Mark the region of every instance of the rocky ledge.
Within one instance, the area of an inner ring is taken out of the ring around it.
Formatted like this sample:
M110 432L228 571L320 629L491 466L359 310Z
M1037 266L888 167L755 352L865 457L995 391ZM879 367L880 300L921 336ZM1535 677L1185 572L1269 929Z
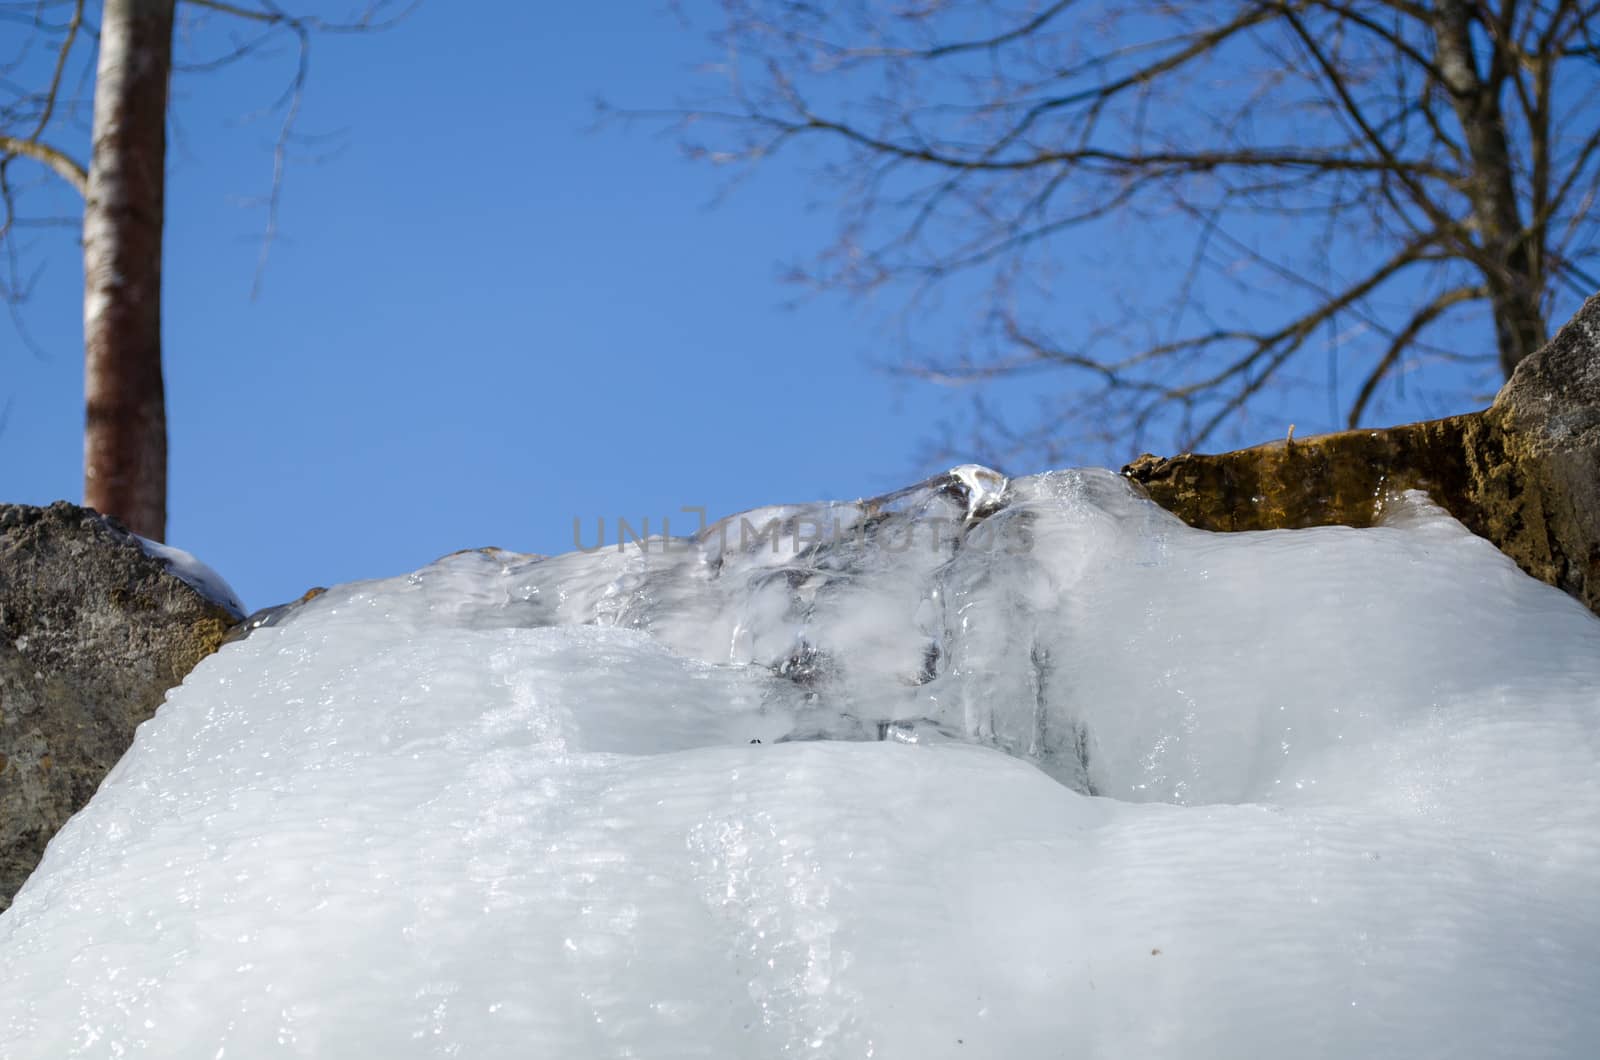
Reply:
M6 908L59 827L91 797L103 778L131 744L135 728L154 713L165 693L217 647L241 616L227 597L201 591L178 575L171 549L156 555L117 522L64 501L45 508L0 504L0 911Z
M1186 454L1165 458L1145 454L1122 470L1157 502L1195 527L1223 531L1297 528L1333 524L1368 526L1380 519L1386 498L1406 489L1422 489L1477 534L1493 542L1529 574L1566 591L1600 615L1600 296L1595 297L1544 347L1522 363L1488 410L1379 430L1358 430L1276 442L1222 454Z

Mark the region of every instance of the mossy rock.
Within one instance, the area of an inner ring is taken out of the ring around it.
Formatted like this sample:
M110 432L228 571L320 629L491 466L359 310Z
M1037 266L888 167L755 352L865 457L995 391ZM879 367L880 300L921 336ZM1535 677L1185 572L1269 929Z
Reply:
M1591 298L1551 342L1521 364L1488 410L1377 430L1358 430L1275 442L1222 454L1185 454L1164 459L1146 453L1122 471L1142 485L1154 500L1193 526L1218 531L1289 529L1332 524L1371 526L1380 518L1386 498L1408 489L1421 489L1474 532L1492 541L1531 575L1567 591L1600 615L1600 298Z
M59 827L91 797L103 778L131 744L137 726L152 715L167 692L219 646L240 616L177 577L118 523L75 505L59 502L47 508L0 504L0 801L0 909L5 909Z

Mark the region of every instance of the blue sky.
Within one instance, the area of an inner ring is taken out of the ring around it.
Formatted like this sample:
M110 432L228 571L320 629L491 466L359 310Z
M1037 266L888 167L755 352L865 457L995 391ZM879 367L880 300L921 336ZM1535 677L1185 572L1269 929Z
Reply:
M571 548L573 517L651 519L699 504L718 516L758 504L877 493L932 471L918 454L958 396L886 377L871 364L896 352L880 312L827 298L791 308L780 265L825 240L833 224L803 172L780 161L715 205L718 175L680 158L671 138L648 130L592 129L597 94L626 105L661 106L688 91L705 46L657 5L480 3L469 20L445 0L431 0L399 28L376 38L321 38L316 44L304 131L349 130L334 158L290 169L281 224L259 298L250 299L262 218L248 203L269 181L271 127L240 120L273 96L291 60L286 54L175 84L176 129L169 161L165 343L171 441L169 541L217 567L253 609L294 597L313 585L405 572L457 548L487 545L548 553ZM0 498L33 504L80 496L82 401L79 261L70 242L40 242L44 272L25 319L43 354L7 342L1 399L12 403L0 440Z
M305 131L349 130L342 153L290 169L281 224L259 298L250 300L261 220L247 203L268 181L270 128L238 121L275 92L287 55L218 77L179 79L171 157L164 313L171 447L169 540L218 568L252 608L294 597L312 585L405 572L457 548L491 544L529 552L569 550L574 516L641 519L704 504L716 515L763 503L873 493L921 474L915 455L937 410L936 396L887 379L870 368L876 328L848 305L817 301L791 311L778 263L825 220L806 213L807 184L776 172L712 208L717 178L680 158L671 140L647 131L593 130L595 96L652 104L682 89L701 47L668 16L643 6L625 18L598 5L498 4L495 19L467 20L437 1L382 37L317 40ZM32 504L81 495L82 384L79 263L70 244L48 243L44 276L25 318L45 357L8 342L3 386L12 408L0 440L0 497Z

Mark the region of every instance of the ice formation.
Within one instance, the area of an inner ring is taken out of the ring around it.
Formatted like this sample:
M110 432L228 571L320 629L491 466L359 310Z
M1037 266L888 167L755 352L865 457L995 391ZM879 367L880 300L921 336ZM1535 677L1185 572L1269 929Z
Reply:
M761 509L684 538L536 559L489 551L456 555L403 578L339 587L220 651L173 693L90 804L62 832L0 925L0 1057L563 1057L1587 1057L1600 1053L1600 622L1417 496L1398 498L1382 527L1222 535L1189 530L1108 473L1074 470L1013 481L970 467L877 501Z

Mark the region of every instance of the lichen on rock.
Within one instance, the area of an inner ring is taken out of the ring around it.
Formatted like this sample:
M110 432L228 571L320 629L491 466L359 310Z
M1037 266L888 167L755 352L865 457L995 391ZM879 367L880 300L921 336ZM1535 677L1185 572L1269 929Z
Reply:
M214 651L241 616L186 584L117 522L63 501L45 508L0 504L0 910L5 909L59 827L86 802L131 743L136 726L153 714L168 689L182 681L195 664Z
M1493 522L1490 536L1530 573L1573 594L1600 614L1600 298L1598 294L1543 348L1520 364L1485 416L1496 428L1504 472L1485 476L1482 505Z
M1496 544L1529 574L1570 593L1600 615L1600 296L1594 297L1541 350L1524 360L1488 410L1377 430L1356 430L1270 443L1222 454L1186 454L1165 458L1145 454L1122 470L1157 502L1195 527L1220 531L1286 529L1335 524L1368 527L1380 519L1385 499L1407 489L1421 489L1474 532Z

